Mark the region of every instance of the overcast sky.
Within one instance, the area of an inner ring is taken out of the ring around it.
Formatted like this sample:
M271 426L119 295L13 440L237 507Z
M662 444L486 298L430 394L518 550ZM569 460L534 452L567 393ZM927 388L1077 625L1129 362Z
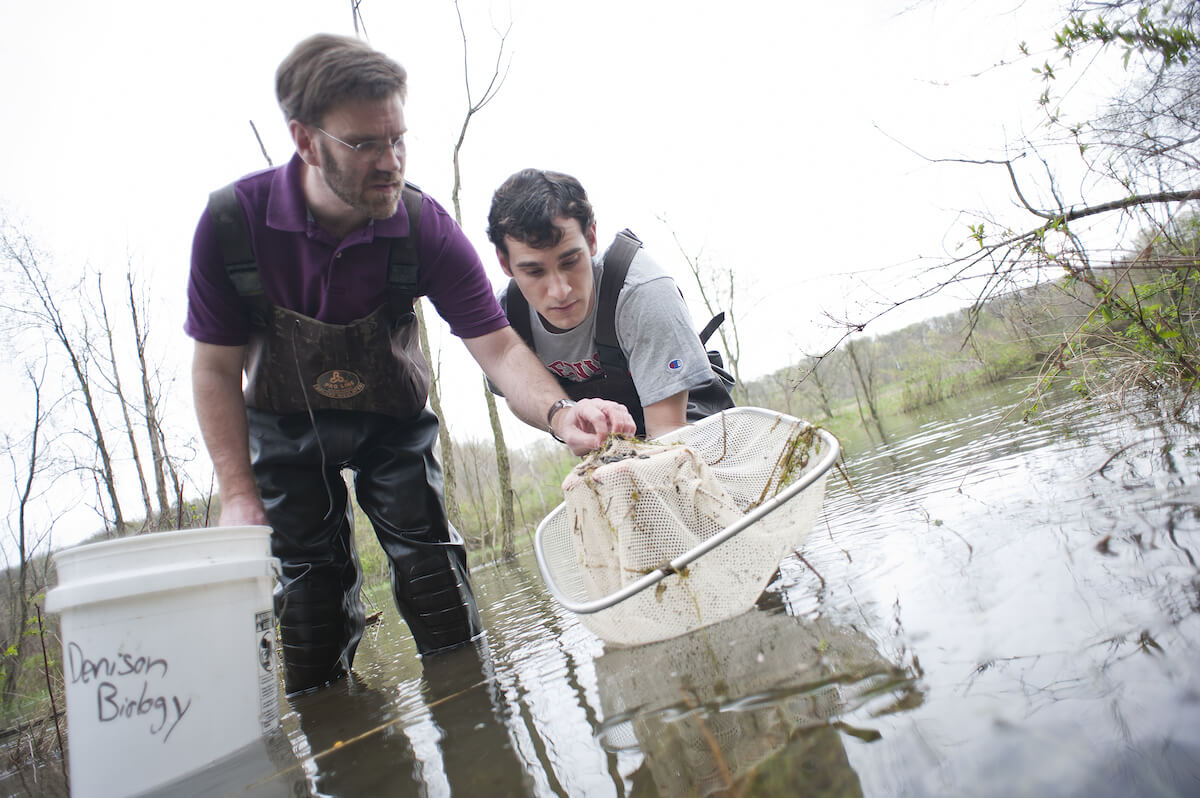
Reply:
M902 298L916 276L969 238L961 211L1011 206L1004 170L931 163L921 158L995 158L1024 135L1037 132L1039 84L1031 69L1048 57L1050 36L1061 12L1056 2L803 3L611 0L583 4L560 0L464 1L472 85L478 98L491 74L501 32L508 27L501 92L471 123L463 154L463 225L498 287L503 279L483 232L491 192L509 173L532 165L579 176L596 206L602 240L628 226L647 242L650 253L679 279L699 327L706 318L671 233L706 261L735 268L745 376L758 377L837 340L823 313L866 318L873 302ZM86 262L121 281L128 261L155 296L152 348L181 379L173 396L175 420L193 424L187 370L192 344L181 330L192 231L210 190L267 164L249 126L253 120L275 165L293 152L272 92L275 66L297 41L314 32L354 33L349 0L219 0L190 4L119 0L107 3L68 0L52 3L5 3L0 11L1 128L0 205L34 235L65 274ZM452 2L404 3L364 0L361 5L368 40L408 67L409 178L451 209L452 151L466 108L461 37ZM448 380L447 418L455 435L483 437L488 427L476 370L460 343L442 334L435 330ZM949 308L960 296L912 308L876 330ZM542 435L507 416L510 443L520 445ZM1029 42L1032 58L1020 60L1020 42Z

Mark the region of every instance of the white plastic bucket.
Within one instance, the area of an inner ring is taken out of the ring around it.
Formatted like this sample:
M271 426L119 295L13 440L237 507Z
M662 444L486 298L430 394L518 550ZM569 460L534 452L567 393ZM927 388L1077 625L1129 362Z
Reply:
M249 744L279 726L278 677L275 662L275 631L272 595L279 562L270 556L269 527L251 526L163 532L81 546L55 553L59 585L46 596L47 610L61 613L71 792L76 797L134 795L201 768Z

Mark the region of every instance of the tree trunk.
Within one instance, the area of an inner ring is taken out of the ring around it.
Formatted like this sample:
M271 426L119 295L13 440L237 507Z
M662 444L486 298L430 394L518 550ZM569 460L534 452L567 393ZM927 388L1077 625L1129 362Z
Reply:
M143 531L154 529L154 513L151 503L151 499L144 472L134 427L129 411L129 405L124 395L114 344L114 334L109 321L101 276L97 275L97 293L108 351L108 360L111 370L109 382L121 411L123 421L140 487L145 512L143 526Z
M853 364L858 383L863 388L863 397L871 416L883 442L886 442L886 437L876 405L873 390L873 380L864 374L864 370L857 353L858 347L853 341L849 341L846 348Z
M811 375L819 397L822 409L824 411L826 418L832 418L833 414L830 403L823 384L818 373L819 366L812 368Z
M510 461L495 398L485 385L484 394L487 405L494 439L498 474L500 530L501 540L501 556L505 559L511 559L516 556L515 545L515 520L513 500L512 479Z
M146 344L148 332L141 329L134 293L132 274L127 273L127 280L129 288L129 302L141 377L144 411L153 462L152 468L155 480L160 519L163 524L167 523L171 502L167 487L167 456L158 416L158 405L151 388L150 373L146 358Z
M494 555L494 528L488 513L489 500L484 491L484 481L480 472L480 458L478 450L473 444L471 448L474 474L474 484L480 519L480 553L488 547L488 539L490 534L493 539L491 546Z
M504 53L507 31L501 36L494 69L489 83L478 103L473 99L468 60L468 43L459 3L455 0L455 7L459 22L463 45L464 77L467 96L467 108L460 131L452 152L453 178L452 202L456 221L462 226L460 198L462 183L460 156L471 118L496 96L502 86L505 75L500 66ZM504 557L510 556L514 534L513 525L513 507L511 474L507 449L498 416L494 397L485 384L483 392L488 408L492 426L499 484L498 488L500 533L504 542Z
M106 492L113 512L113 528L119 532L124 528L124 519L116 489L116 480L111 457L103 432L103 428L89 382L86 361L55 301L56 290L52 290L46 274L30 241L25 235L17 233L10 235L6 228L0 235L0 246L5 257L17 266L20 272L19 278L32 294L33 301L5 308L15 315L29 319L32 326L47 332L56 339L67 357L90 421L93 436L91 440L100 459L97 492L102 517L108 525L107 515L103 506ZM84 318L83 353L87 350L86 318ZM78 296L82 290L82 282L73 285L73 292Z
M420 348L430 368L430 386L429 399L432 410L439 420L439 438L444 479L444 499L448 520L460 533L464 530L457 497L458 492L454 451L448 426L440 400L440 368L436 368L429 341L423 310L423 302L419 300L414 303L418 324Z
M15 477L25 477L18 486L18 509L15 521L19 561L16 569L6 569L9 604L0 656L4 664L4 678L0 690L0 701L7 713L21 693L19 683L25 659L26 640L32 639L25 634L30 620L30 596L41 592L46 584L44 568L40 580L33 562L38 547L45 540L49 550L48 535L34 540L30 532L26 512L40 468L42 427L48 413L42 407L41 383L30 370L27 375L32 386L34 403L33 426L29 439L29 451L23 475L17 471L12 441L5 434L5 441ZM31 574L34 582L30 584Z

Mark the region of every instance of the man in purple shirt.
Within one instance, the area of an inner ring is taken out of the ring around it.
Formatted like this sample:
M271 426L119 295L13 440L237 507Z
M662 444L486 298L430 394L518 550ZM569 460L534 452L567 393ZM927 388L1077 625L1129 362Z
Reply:
M440 467L432 454L439 420L427 409L428 367L419 351L412 302L421 295L429 299L521 419L565 441L577 455L596 447L612 432L632 434L635 425L623 405L594 399L573 403L509 326L476 254L458 226L434 200L404 182L406 74L402 66L355 39L318 34L298 44L276 71L276 92L297 150L289 164L247 176L214 193L195 230L185 331L196 340L192 384L199 424L219 482L222 525L265 524L272 526L272 549L284 567L277 599L288 694L319 687L347 673L365 622L358 594L362 578L351 540L352 520L342 470L354 471L355 493L390 561L393 595L422 655L464 644L483 631L468 578L463 538L445 520Z

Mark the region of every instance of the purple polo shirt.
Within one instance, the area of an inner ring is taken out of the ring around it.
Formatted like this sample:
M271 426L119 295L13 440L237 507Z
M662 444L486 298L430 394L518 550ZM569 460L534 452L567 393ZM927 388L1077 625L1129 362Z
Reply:
M297 154L287 165L254 173L236 182L236 194L245 215L266 298L272 303L327 323L344 325L369 315L387 300L387 262L391 239L408 235L409 218L402 202L394 216L374 222L339 241L321 229L309 215L301 189L301 160ZM420 219L418 296L427 296L453 333L462 338L478 337L507 326L507 318L497 302L478 255L453 218L432 198L425 194ZM188 289L188 315L183 329L189 336L203 343L233 346L245 345L249 337L249 309L228 279L207 207L195 231Z

